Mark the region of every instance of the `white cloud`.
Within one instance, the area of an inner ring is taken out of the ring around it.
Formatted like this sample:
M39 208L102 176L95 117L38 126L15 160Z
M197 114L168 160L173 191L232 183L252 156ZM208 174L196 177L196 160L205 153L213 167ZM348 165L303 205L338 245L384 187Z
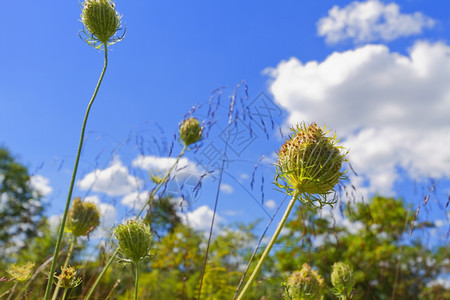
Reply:
M173 165L176 161L176 158L170 157L146 156L140 155L135 159L133 160L132 165L151 172L156 173L161 173L164 175ZM183 157L179 161L177 165L173 170L172 177L178 177L178 179L188 177L194 175L199 177L203 173L194 162L192 162L188 159Z
M450 123L448 119L450 108L450 47L442 43L417 42L410 50L409 56L391 52L384 45L368 45L355 50L333 53L322 62L312 61L304 63L295 58L280 63L276 68L265 70L272 77L271 90L277 103L290 112L288 123L292 125L302 121L324 124L336 131L343 138L343 144L350 149L349 157L354 168L362 177L361 182L367 180L369 184L369 191L389 195L393 194L393 186L398 177L397 168L402 167L413 179L421 179L425 177L446 178L450 177L450 153L447 148L450 143Z
M179 214L182 219L182 222L187 225L196 230L201 231L205 231L203 232L209 231L213 214L213 210L211 210L208 206L204 205L191 212L183 213L180 212ZM215 225L223 221L223 218L216 213L215 220Z
M270 199L271 200L265 201L264 205L268 208L270 209L274 209L276 206L276 202L274 200Z
M220 190L226 194L232 194L234 190L232 186L231 185L222 183L220 187Z
M394 3L384 4L377 0L369 0L364 2L353 2L342 8L337 5L330 9L327 16L319 20L318 25L318 34L325 37L327 43L336 43L348 39L352 39L356 42L367 42L379 40L390 41L399 37L420 34L424 28L431 28L435 24L434 20L418 12L411 14L401 14L398 5Z
M123 197L121 201L122 205L124 205L134 209L139 209L145 204L148 199L150 195L150 191L145 191L141 192L133 192Z
M142 180L134 176L130 175L127 167L125 167L119 159L115 159L112 163L111 166L103 170L97 169L86 175L78 183L79 187L84 190L88 190L90 189L95 192L100 192L112 196L122 196L137 190L142 184Z
M42 196L46 196L51 193L53 189L52 188L49 184L49 179L40 175L35 175L30 177L30 182L31 186L39 192Z

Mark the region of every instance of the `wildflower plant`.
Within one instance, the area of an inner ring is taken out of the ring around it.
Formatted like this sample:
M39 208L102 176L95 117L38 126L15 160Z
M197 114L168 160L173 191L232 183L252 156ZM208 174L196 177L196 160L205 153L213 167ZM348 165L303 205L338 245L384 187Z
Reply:
M67 224L65 230L70 233L77 237L82 236L87 236L91 232L97 228L100 222L100 214L97 207L95 203L82 201L80 197L76 197L73 202L70 211L69 209Z
M328 196L334 193L334 186L345 178L344 173L341 168L347 153L343 147L337 145L338 141L336 135L328 136L329 131L318 127L316 123L307 126L304 122L291 129L294 133L290 138L285 141L278 153L278 161L276 165L276 169L275 184L287 195L292 197L273 235L249 279L237 298L241 300L256 278L287 220L292 209L297 200L312 208L321 208L326 205L331 206L337 202L334 196L331 200Z
M106 71L108 59L108 46L113 44L122 40L124 36L117 38L116 34L120 27L120 17L116 10L113 2L109 0L86 0L82 5L83 7L81 16L82 22L85 28L84 33L86 37L84 40L87 44L95 47L99 49L103 47L104 53L104 65L98 81L90 101L87 107L85 115L83 120L79 142L67 198L65 207L58 233L57 240L55 246L52 263L49 273L44 299L49 300L51 291L53 274L56 268L58 254L59 252L70 204L83 144L87 121L91 109Z
M186 119L181 123L179 131L180 138L186 146L189 146L199 141L202 137L202 127L200 126L200 122L195 118L193 117L189 117L191 118Z
M28 262L22 265L12 264L6 271L13 279L18 281L21 282L27 281L31 277L33 268L34 268L34 263L30 262Z
M123 257L119 260L124 263L133 263L135 268L135 300L137 299L139 274L139 264L141 260L154 255L154 241L150 226L141 219L137 219L135 220L130 220L123 224L118 225L114 230L111 242L112 244ZM117 245L115 245L113 237L117 241Z

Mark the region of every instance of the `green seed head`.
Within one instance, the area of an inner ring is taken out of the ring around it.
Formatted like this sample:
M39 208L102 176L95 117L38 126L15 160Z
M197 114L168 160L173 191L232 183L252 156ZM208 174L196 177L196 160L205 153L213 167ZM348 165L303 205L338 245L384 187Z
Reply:
M326 132L313 123L309 126L302 123L291 129L294 134L282 146L278 154L278 163L276 167L276 184L285 190L288 195L297 196L304 202L314 207L321 207L326 204L334 204L335 200L327 201L326 196L332 192L334 187L343 177L344 172L340 171L342 164L345 159L345 154L342 154L342 147L336 145L337 141L335 136L328 137ZM278 183L280 179L283 183Z
M288 299L295 300L312 300L319 299L325 286L324 280L316 271L312 270L309 265L305 263L300 271L296 271L290 275L286 282L284 283L286 291L286 295Z
M154 244L153 237L150 227L142 220L129 220L127 223L118 225L115 229L113 233L113 237L117 240L117 247L119 252L124 256L126 261L130 261L136 264L141 260L146 257L150 257L153 249Z
M331 281L336 295L344 299L349 296L353 289L355 282L352 268L348 265L342 262L335 262L332 268Z
M100 218L100 214L95 204L91 202L82 202L80 197L76 197L73 202L72 206L68 213L68 217L66 227L66 231L73 234L75 236L86 236L96 228L99 224Z
M34 263L30 262L28 262L22 265L18 265L14 264L10 266L11 267L5 271L14 279L21 282L26 281L31 277L33 268L34 268Z
M121 38L114 37L121 26L120 20L121 18L115 9L115 4L110 0L87 0L83 3L83 7L81 17L82 22L90 37L86 41L90 44L112 44L121 40Z
M190 117L190 118L183 121L180 127L179 131L180 137L183 141L186 146L188 146L199 141L202 137L202 127L201 127L199 122L196 118L192 117Z
M75 268L70 266L66 268L62 267L60 275L58 276L57 277L56 272L54 276L56 280L56 284L60 287L64 289L72 288L76 287L80 284L82 280L81 278L77 278L76 275L77 273Z

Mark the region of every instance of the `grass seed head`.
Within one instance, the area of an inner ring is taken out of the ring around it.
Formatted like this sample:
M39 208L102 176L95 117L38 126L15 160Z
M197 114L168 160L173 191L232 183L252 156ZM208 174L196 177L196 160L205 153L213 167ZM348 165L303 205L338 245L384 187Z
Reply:
M99 225L100 221L100 214L97 207L94 203L90 202L81 201L82 198L76 197L73 202L70 210L69 210L67 222L66 227L66 231L73 234L75 236L86 236L95 229Z
M339 296L347 297L353 289L355 282L352 268L348 265L342 262L337 262L333 264L331 276L331 281L336 295Z
M308 264L304 263L300 271L296 271L292 273L284 284L286 292L287 299L296 300L312 300L319 299L322 294L322 290L325 288L325 284L323 278L319 275L317 271L312 270Z
M81 17L82 22L86 30L85 34L89 37L86 41L89 44L93 45L102 44L106 44L110 45L121 40L123 36L119 38L115 36L120 27L121 23L120 21L121 17L116 11L114 2L110 0L87 0L83 2L83 7Z
M282 146L278 153L278 162L276 166L276 174L275 183L281 188L285 190L287 194L298 197L307 204L313 207L321 207L327 204L335 204L334 200L328 201L326 196L333 192L334 187L340 180L344 178L341 168L346 154L342 153L342 147L336 145L337 141L335 136L331 137L327 136L328 132L326 132L315 123L308 126L303 122L292 129L293 134Z
M22 265L20 265L12 264L9 269L5 271L14 279L21 282L27 281L31 277L33 268L34 268L34 263L30 262L28 262Z
M146 257L150 257L151 253L154 248L154 244L153 235L149 226L142 220L130 220L124 224L119 225L114 229L113 236L117 241L117 247L119 252L124 256L126 260L130 261L136 264L141 260Z
M192 117L190 117L190 118L183 121L180 127L179 131L180 137L183 141L186 146L188 146L199 141L202 137L202 127L201 127L199 122L196 118Z

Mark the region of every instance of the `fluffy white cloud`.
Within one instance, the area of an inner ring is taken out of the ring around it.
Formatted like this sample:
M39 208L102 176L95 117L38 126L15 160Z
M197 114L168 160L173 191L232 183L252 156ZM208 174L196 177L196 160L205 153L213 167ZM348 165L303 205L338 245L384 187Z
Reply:
M122 196L137 190L142 184L142 180L134 176L130 175L128 168L124 166L119 159L115 159L112 163L110 167L102 170L97 169L85 176L78 183L79 187L84 190L91 190L95 192L100 192L112 196Z
M232 194L234 190L232 186L231 185L222 183L220 187L220 190L226 194Z
M436 23L431 19L418 12L411 14L404 14L400 13L399 7L396 3L384 4L377 0L369 0L364 2L353 2L342 8L335 6L328 11L328 16L319 20L318 25L318 34L325 37L327 43L336 43L346 39L352 39L357 42L368 42L378 40L390 41L403 36L408 36L421 33L423 29L432 27Z
M129 207L133 209L139 209L145 204L148 199L150 195L150 191L137 192L137 191L129 194L123 197L121 201L122 205L128 206Z
M276 202L274 200L270 199L271 200L265 201L264 205L268 208L270 209L274 209L276 206Z
M155 173L160 173L164 174L172 167L176 160L176 159L172 157L168 157L148 156L139 155L132 163L133 166ZM172 177L178 177L178 179L191 176L192 175L199 176L203 173L194 162L192 162L188 159L183 157L179 161L176 167L174 168Z
M187 225L196 230L205 232L209 231L213 214L213 210L211 210L208 206L204 205L191 212L183 213L180 212L179 214L182 219L182 222ZM216 213L215 220L215 225L223 221L223 218Z
M52 188L49 184L49 179L40 175L33 175L35 176L31 176L30 181L31 186L35 189L43 196L45 196L51 193L53 189Z
M290 113L288 123L292 125L302 121L310 122L314 121L321 125L325 124L344 137L343 142L350 150L350 160L356 171L362 175L361 183L368 180L370 186L369 191L388 195L392 193L393 184L398 178L397 168L402 167L413 179L420 179L424 177L445 178L450 176L450 124L449 120L450 100L450 47L442 43L417 42L410 50L408 56L392 52L384 45L368 45L354 50L333 53L322 62L312 61L304 63L295 58L282 62L275 68L266 71L271 77L271 90L277 103L283 107Z

